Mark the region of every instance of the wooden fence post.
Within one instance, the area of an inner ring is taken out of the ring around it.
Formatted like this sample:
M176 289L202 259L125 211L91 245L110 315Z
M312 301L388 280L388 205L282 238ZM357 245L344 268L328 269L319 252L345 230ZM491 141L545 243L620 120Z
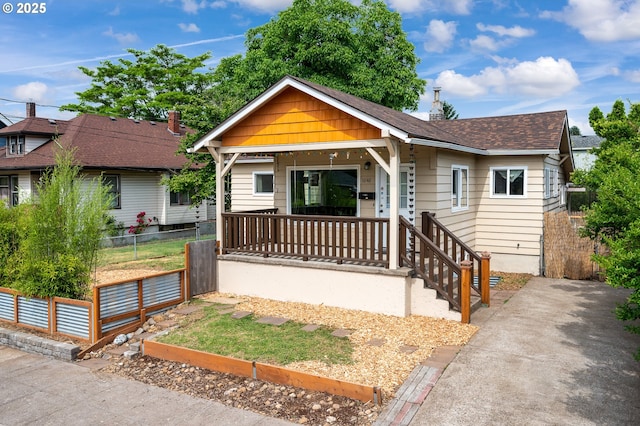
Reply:
M466 324L470 323L471 305L470 295L472 262L469 260L463 260L461 263L461 283L460 294L461 316L461 322Z
M488 252L481 252L481 273L482 277L481 290L481 303L489 307L490 305L490 264L491 254Z

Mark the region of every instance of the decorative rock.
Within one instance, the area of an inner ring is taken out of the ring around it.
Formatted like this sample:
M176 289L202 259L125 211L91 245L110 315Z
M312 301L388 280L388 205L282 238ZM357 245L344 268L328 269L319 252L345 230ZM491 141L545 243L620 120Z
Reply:
M144 331L144 329L142 328L138 328L135 332L134 334L137 335L139 335L143 333Z
M131 340L134 336L134 333L128 333L127 335L126 333L127 340Z
M321 409L323 407L319 404L315 404L312 406L312 410L316 411Z
M117 336L116 337L113 342L113 343L117 345L121 345L125 343L128 339L126 335L125 334L121 334Z
M330 424L332 424L336 422L337 420L337 418L332 416L328 416L326 419L326 422Z
M135 351L134 351L128 350L130 351L125 351L123 354L124 357L128 359L132 359L139 355L139 352Z

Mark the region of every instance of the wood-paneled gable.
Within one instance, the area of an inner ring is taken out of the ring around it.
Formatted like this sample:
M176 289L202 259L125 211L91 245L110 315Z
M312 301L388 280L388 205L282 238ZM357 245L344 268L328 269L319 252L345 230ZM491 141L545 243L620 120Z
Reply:
M372 139L379 139L381 130L293 88L288 88L228 131L222 137L222 146L247 146L331 142Z

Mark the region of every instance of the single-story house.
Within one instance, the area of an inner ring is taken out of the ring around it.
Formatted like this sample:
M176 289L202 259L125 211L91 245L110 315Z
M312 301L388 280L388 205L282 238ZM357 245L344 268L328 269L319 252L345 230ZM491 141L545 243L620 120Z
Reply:
M218 178L217 205L223 205L225 175L235 172L236 163L246 156L273 155L273 200L276 213L235 213L217 209L217 233L220 245L219 268L219 290L404 315L423 312L419 305L422 287L433 287L448 274L449 284L440 282L438 296L456 308L449 296L457 292L460 270L455 264L481 253L490 253L492 270L540 274L543 257L544 213L565 209L565 188L574 166L566 111L454 120L424 120L303 79L286 76L195 143L193 151L210 153L216 161ZM479 261L472 270L475 277L481 270ZM434 259L434 252L449 257ZM434 109L442 108L436 96Z
M114 202L109 212L117 222L122 222L125 230L136 223L136 216L142 211L152 222L147 231L178 229L195 224L197 215L199 221L206 220L208 215L214 216L214 209L203 205L198 211L191 206L189 194L171 192L161 184L161 178L182 168L187 158L176 154L180 139L188 130L180 121L179 113L171 111L168 123L101 116L93 114L83 114L69 120L58 120L36 117L35 103L27 103L27 115L25 119L0 130L0 139L5 143L0 152L0 199L12 207L29 197L44 170L54 166L56 146L75 147L75 160L82 166L82 173L88 178L102 177L104 181L110 184Z
M592 151L592 149L600 147L601 143L605 139L596 135L572 135L571 138L572 149L574 157L575 169L589 170L595 162L596 156Z

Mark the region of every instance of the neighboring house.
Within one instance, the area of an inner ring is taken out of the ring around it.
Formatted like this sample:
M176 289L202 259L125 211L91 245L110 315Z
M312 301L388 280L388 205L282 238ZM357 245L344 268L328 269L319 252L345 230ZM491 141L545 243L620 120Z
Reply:
M176 154L180 139L189 130L180 124L178 112L171 112L168 123L117 118L88 114L84 114L69 120L56 120L36 117L34 103L27 103L27 118L0 131L0 138L6 141L6 147L0 151L0 199L9 205L16 205L32 195L36 184L45 170L55 165L55 153L57 145L76 148L75 159L82 167L82 173L88 178L102 177L105 182L111 185L113 204L109 212L117 222L123 222L125 229L136 224L136 215L143 211L152 222L148 231L159 230L180 229L196 221L196 209L192 208L188 194L171 192L161 184L161 178L181 169L186 161L184 156ZM200 220L206 220L207 209L201 208L199 212Z
M401 216L420 231L428 211L475 252L490 252L493 271L541 273L545 212L565 209L565 184L574 168L566 111L471 119L426 121L299 78L287 76L199 140L192 150L211 153L217 163L218 207L224 197L223 176L236 171L236 162L246 155L266 154L274 156L274 205L279 214L275 218L250 216L251 223L237 214L217 211L217 230L221 246L219 261L220 290L399 314L418 313L415 279L407 278L401 256L406 256L404 246L417 253L419 248L402 242L401 229L406 228ZM362 264L355 258L371 247L388 272L356 270L345 263ZM337 264L283 261L275 267L276 257L338 260ZM231 253L264 255L273 259L258 260L255 256L236 256ZM344 247L355 247L352 257L339 253ZM453 262L463 260L452 250ZM315 250L332 244L321 253ZM324 225L324 234L315 230Z
M596 135L590 135L586 136L580 135L571 135L571 141L574 158L575 166L576 169L589 170L595 162L596 156L592 151L593 148L598 148L604 139Z

